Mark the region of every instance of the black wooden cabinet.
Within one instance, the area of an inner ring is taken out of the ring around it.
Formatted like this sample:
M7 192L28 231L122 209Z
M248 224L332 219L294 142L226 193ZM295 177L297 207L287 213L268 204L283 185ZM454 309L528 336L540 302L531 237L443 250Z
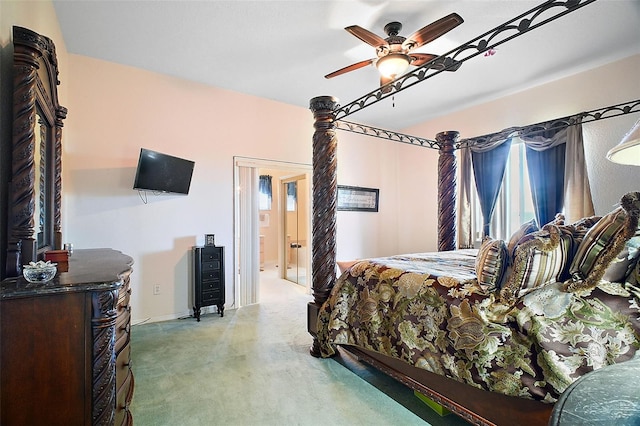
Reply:
M221 318L224 314L225 293L224 270L224 247L214 246L193 246L193 275L194 305L193 307L195 320L200 321L201 307L216 305Z

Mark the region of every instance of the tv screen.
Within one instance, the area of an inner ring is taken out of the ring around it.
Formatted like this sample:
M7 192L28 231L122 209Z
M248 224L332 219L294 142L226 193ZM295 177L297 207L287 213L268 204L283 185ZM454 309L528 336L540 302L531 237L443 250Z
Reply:
M188 194L195 162L147 149L141 148L133 189L182 194Z

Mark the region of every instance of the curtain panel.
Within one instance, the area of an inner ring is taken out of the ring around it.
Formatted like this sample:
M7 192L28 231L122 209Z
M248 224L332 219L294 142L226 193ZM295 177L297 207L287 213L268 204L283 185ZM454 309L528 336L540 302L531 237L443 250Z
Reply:
M260 175L258 189L261 196L260 206L260 210L270 210L272 202L272 176L268 175Z
M483 235L489 235L490 226L496 202L504 176L506 166L510 151L512 139L510 138L497 143L491 143L492 149L486 149L486 146L478 147L478 150L471 148L473 168L477 192L483 216Z
M459 187L457 224L458 236L458 248L462 249L473 248L474 244L472 232L471 207L471 179L472 175L471 152L469 147L464 147L459 150L460 174L460 183Z

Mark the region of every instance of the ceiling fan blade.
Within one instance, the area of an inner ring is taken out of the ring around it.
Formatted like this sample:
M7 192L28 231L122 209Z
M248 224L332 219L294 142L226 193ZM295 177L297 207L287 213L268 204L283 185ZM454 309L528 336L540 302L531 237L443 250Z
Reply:
M410 53L409 55L412 59L411 65L416 66L420 66L427 62L428 62L432 60L437 57L437 55L422 53Z
M463 19L456 13L452 13L428 25L417 31L407 38L403 43L403 47L409 50L419 47L443 35L457 26L463 23Z
M367 60L358 62L338 70L333 72L326 75L325 76L326 80L346 73L352 71L362 68L370 64L375 60L373 59L369 59Z
M350 33L366 43L376 48L382 46L388 45L387 41L381 37L357 25L353 25L345 28Z
M389 85L389 87L383 87L384 86L389 83L393 81L394 79L390 77L380 76L380 85L382 88L381 91L383 93L388 93L392 91L392 89Z

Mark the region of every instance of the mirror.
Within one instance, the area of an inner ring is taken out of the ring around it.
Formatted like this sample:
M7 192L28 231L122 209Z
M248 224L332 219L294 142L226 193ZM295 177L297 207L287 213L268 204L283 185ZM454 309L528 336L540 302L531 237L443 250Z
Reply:
M13 132L11 180L9 184L9 200L8 235L6 277L14 277L21 274L22 265L42 259L45 251L61 248L61 158L62 152L61 141L63 121L66 117L67 109L59 105L57 92L58 78L58 68L54 42L48 38L25 28L13 26L14 57Z

